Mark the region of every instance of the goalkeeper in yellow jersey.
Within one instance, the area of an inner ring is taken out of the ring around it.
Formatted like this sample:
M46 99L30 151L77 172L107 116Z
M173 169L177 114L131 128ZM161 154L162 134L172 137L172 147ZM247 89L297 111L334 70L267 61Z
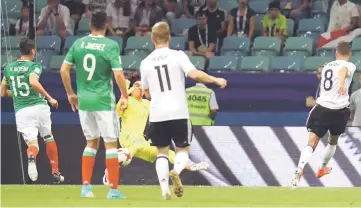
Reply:
M143 99L142 84L140 80L140 73L133 73L128 76L127 80L128 90L128 94L131 94L128 98L128 104L126 109L121 109L122 103L122 98L118 103L116 108L118 115L122 120L121 125L121 130L119 140L120 144L122 148L128 148L132 156L152 163L157 159L157 148L151 145L145 138L144 134L147 124L150 111L150 101L146 99ZM204 170L208 169L209 164L205 162L196 163L188 164L186 168L187 170L194 171ZM170 149L169 155L169 159L170 163L174 164L175 152ZM107 169L103 178L103 182L106 186L108 184Z

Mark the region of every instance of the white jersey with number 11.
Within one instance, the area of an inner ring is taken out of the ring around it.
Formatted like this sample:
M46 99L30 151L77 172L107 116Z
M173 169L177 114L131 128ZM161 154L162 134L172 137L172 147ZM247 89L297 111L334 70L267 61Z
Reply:
M356 69L356 67L353 63L342 60L335 60L325 65L322 71L320 87L320 95L317 99L317 104L330 109L341 109L349 106L349 96L347 91L345 95L341 95L338 93L339 87L339 71L344 67L346 67L348 71L348 75L345 81L345 87L348 91L350 84L351 84L353 75Z
M150 115L149 122L157 122L181 119L189 119L188 105L187 103L185 89L185 76L192 70L196 68L190 61L187 55L182 51L173 50L165 47L163 48L156 49L145 59L141 63L140 69L141 73L141 81L145 90L149 89L150 95L151 93Z

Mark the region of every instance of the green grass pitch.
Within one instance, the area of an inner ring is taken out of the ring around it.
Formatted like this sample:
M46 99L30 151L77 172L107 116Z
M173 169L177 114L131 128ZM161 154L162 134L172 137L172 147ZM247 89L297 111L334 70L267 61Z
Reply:
M184 188L184 195L181 199L175 196L169 201L160 200L160 188L156 186L120 186L119 188L127 198L123 200L109 200L105 198L108 190L106 186L93 186L96 199L88 199L80 198L80 186L60 185L1 185L1 207L104 207L129 207L133 206L140 207L361 207L361 188L300 188L296 189L273 187L259 188L237 187L224 187L188 186Z

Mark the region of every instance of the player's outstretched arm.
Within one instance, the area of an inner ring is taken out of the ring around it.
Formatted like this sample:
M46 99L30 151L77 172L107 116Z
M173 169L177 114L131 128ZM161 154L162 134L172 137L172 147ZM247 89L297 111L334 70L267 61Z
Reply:
M38 79L39 79L37 74L33 73L31 73L29 79L29 83L33 89L39 93L46 98L53 107L58 108L58 104L57 100L56 100L50 96L46 90L45 90L41 84Z
M127 86L127 82L125 78L124 74L122 70L113 70L114 76L114 77L119 88L121 92L123 98L128 99Z
M221 87L221 88L225 88L227 86L227 82L225 79L221 78L214 77L207 74L199 70L195 69L188 71L188 77L189 77L194 80L198 82L205 83L210 83L215 84Z
M78 99L72 87L71 82L70 75L71 65L65 62L63 62L60 72L62 79L63 84L68 97L68 100L71 105L73 111L75 112L78 108Z
M349 73L348 68L346 67L342 67L341 70L340 70L338 75L339 87L338 93L342 95L344 95L348 92L347 91L345 84L345 79L348 77Z

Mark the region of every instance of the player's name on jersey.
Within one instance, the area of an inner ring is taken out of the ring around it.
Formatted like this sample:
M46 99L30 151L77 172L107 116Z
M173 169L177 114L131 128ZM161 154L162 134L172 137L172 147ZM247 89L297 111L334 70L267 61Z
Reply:
M21 72L25 72L29 70L29 67L27 66L16 66L14 67L10 67L9 71L10 69L10 71Z
M92 43L88 42L86 46L84 42L82 42L81 47L81 48L90 49L88 50L93 50L104 51L105 45L106 44Z

